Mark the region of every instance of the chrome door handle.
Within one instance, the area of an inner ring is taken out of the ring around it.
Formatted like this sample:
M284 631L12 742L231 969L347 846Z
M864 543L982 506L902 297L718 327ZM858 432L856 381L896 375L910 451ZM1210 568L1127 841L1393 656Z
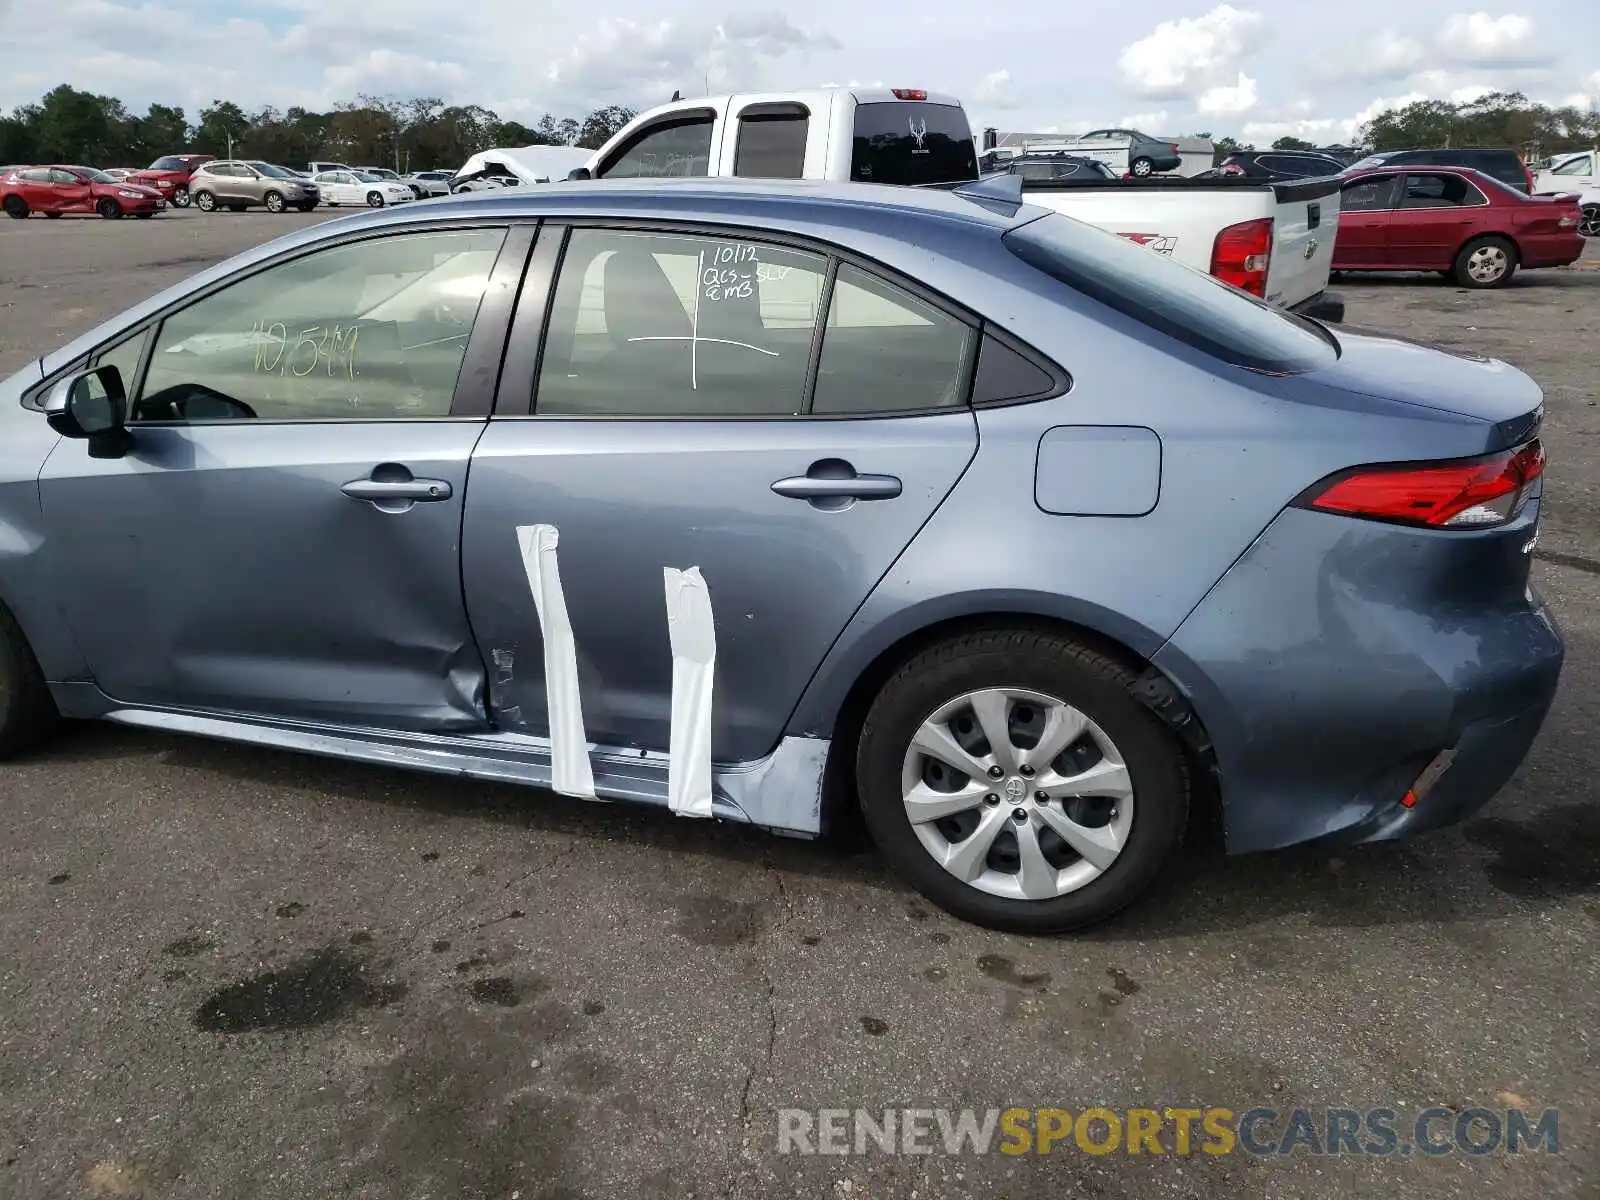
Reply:
M395 481L360 479L343 484L341 490L345 495L357 500L373 502L394 501L434 502L450 499L453 492L449 482L444 480L422 479Z
M895 476L866 474L837 477L805 475L785 478L771 483L771 490L781 496L798 499L847 499L866 500L896 498L902 493L902 481Z

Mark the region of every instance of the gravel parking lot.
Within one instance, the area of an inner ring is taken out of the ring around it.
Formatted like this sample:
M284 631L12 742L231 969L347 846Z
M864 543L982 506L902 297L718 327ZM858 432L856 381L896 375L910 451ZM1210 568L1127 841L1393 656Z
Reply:
M1578 267L1528 273L1503 293L1469 294L1435 278L1341 280L1353 323L1494 354L1528 370L1546 389L1551 467L1535 576L1563 622L1570 654L1560 697L1530 762L1491 808L1464 829L1335 858L1304 853L1224 861L1203 831L1160 895L1089 935L1042 941L996 935L946 919L897 882L856 838L811 845L542 795L106 727L81 728L0 776L0 1195L19 1197L691 1197L1323 1197L1328 1195L1596 1197L1600 1171L1600 504L1600 243ZM1047 1156L778 1156L778 1108L1275 1107L1560 1109L1559 1154L1386 1158L1086 1155L1068 1139ZM0 375L163 286L312 217L176 212L151 221L0 221Z

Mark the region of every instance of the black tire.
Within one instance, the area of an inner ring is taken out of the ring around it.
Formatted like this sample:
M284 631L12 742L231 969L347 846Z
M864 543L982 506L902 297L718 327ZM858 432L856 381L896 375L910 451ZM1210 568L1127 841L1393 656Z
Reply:
M179 208L185 208L189 207L192 199L189 189L185 186L176 189L173 193L171 199L173 206Z
M8 758L40 741L52 731L59 720L58 712L38 664L21 631L6 608L0 604L0 759Z
M1516 247L1506 239L1492 235L1473 239L1461 248L1454 261L1451 274L1458 286L1477 290L1492 289L1506 286L1515 274L1518 264ZM1477 265L1479 255L1489 256L1487 261L1500 263L1500 273L1490 275Z
M210 213L215 211L217 207L216 197L208 190L202 189L192 194L191 198L194 205L203 212ZM179 205L182 207L187 205Z
M1036 630L1008 629L968 634L939 643L913 656L885 683L868 711L857 746L855 778L864 819L873 838L895 871L933 903L962 919L994 929L1032 935L1059 933L1101 921L1133 902L1151 886L1183 838L1188 819L1189 795L1187 759L1171 731L1131 693L1137 676L1116 661L1065 636ZM1112 738L1128 767L1137 804L1124 848L1103 874L1076 890L1044 901L1009 899L978 890L946 871L921 844L905 812L900 789L903 757L921 723L940 706L973 690L1002 686L1043 692L1079 709Z
M1600 237L1600 204L1591 204L1582 206L1579 230L1583 236L1591 238Z
M1143 178L1154 174L1154 163L1152 159L1141 156L1133 160L1130 164L1130 172L1136 177Z
M123 214L121 207L115 200L109 197L104 197L96 204L96 210L101 219L120 219Z
M385 206L385 200L382 194L377 191L370 191L366 197L366 201L369 207L377 208Z
M25 200L20 196L13 195L5 198L2 206L7 216L16 219L26 219L30 214L30 208Z
M303 213L309 213L315 210L318 206L316 202L311 202L298 205L297 210Z
M276 214L284 212L285 206L285 200L281 193L274 190L266 192L263 198L263 203L268 212Z

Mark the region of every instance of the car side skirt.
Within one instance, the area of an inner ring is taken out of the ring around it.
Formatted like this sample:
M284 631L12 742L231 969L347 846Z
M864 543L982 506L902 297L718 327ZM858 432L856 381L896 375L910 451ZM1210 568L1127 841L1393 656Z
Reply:
M129 726L493 782L549 789L553 780L551 744L548 738L491 731L465 734L432 734L311 722L278 720L204 711L122 706L89 683L52 684L52 693L65 716L97 718ZM814 838L822 831L822 788L830 744L827 739L785 736L771 754L752 762L716 765L713 770L713 817L756 826L787 836ZM590 745L596 799L668 807L668 754L627 748Z

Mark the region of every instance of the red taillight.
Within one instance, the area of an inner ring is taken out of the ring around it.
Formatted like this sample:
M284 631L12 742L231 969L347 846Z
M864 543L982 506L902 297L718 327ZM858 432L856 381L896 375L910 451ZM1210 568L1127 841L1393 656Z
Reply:
M892 89L892 93L898 100L908 100L923 101L927 100L928 95L926 91L921 89L905 89L898 88Z
M1274 222L1272 218L1262 218L1225 227L1216 237L1209 271L1214 277L1258 297L1265 297L1268 270L1274 235Z
M1506 523L1516 515L1534 482L1544 474L1545 457L1541 442L1536 438L1520 448L1481 458L1439 464L1365 467L1341 474L1306 499L1307 507L1351 516L1438 528L1482 528Z

